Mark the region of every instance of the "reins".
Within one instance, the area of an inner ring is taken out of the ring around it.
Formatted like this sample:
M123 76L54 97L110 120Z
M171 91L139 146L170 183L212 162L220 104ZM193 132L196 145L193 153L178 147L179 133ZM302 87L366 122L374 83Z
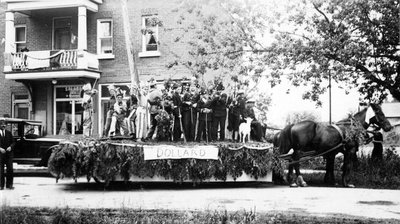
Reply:
M339 143L339 144L332 148L326 151L316 155L312 156L305 157L298 159L300 160L289 162L289 165L297 164L298 163L307 161L317 157L322 156L335 150L340 147L344 145L343 143Z

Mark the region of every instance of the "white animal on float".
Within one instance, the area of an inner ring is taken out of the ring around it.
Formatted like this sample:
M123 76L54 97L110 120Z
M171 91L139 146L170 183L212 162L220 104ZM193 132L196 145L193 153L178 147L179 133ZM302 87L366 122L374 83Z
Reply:
M246 122L241 123L239 127L239 131L240 141L241 139L244 144L246 141L246 137L248 138L248 142L250 139L251 123L253 119L249 117L248 117L244 119Z

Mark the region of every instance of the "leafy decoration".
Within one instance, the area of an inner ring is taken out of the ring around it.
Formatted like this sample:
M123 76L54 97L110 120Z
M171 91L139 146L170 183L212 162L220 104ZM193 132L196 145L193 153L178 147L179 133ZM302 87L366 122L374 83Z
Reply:
M128 146L123 144L115 145L115 141L104 141L92 140L84 143L80 142L79 144L68 142L56 145L50 158L48 168L52 175L59 179L65 177L76 179L81 176L85 176L89 179L95 177L103 181L107 184L111 181L121 177L127 182L131 176L143 178L151 178L158 176L176 182L181 182L190 180L194 183L200 183L205 180L212 179L225 181L229 175L235 179L245 173L256 179L264 177L271 171L279 172L283 171L282 164L275 153L270 150L258 150L253 147L249 148L243 147L237 150L230 150L233 145L223 144L219 144L219 160L181 159L149 160L144 160L143 144L133 145L130 141Z

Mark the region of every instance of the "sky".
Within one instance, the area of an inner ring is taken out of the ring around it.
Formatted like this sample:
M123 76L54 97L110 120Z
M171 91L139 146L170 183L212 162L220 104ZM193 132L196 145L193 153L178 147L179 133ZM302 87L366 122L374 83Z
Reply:
M320 118L322 122L329 122L329 93L320 96L322 103L322 107L317 107L315 102L308 100L303 100L301 95L305 92L305 87L298 87L296 88L284 82L268 91L271 95L272 99L271 105L267 114L268 124L274 124L281 128L286 124L286 119L289 114L302 111L313 111ZM355 113L358 109L360 95L356 90L347 95L343 89L339 89L336 84L332 81L332 121L335 122L347 117L348 113ZM287 95L287 89L290 88L290 93Z

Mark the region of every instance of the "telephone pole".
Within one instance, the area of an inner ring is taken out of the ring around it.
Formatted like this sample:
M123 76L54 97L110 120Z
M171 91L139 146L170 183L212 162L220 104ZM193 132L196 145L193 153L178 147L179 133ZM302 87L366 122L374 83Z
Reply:
M331 89L332 91L331 78L331 72L330 67L328 71L329 79L329 124L332 124L332 118L331 114L332 106L332 95L331 97L332 92Z

